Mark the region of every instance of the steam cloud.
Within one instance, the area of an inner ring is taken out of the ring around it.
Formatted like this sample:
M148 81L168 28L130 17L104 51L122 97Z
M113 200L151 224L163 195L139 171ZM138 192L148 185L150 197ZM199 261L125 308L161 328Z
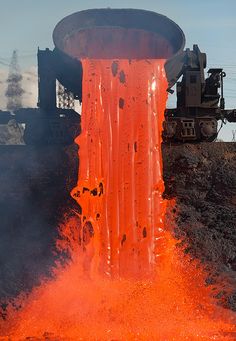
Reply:
M37 98L38 94L37 83L37 68L34 66L32 66L22 72L22 87L24 91L24 92L22 96L23 104L22 102L23 107L36 107L37 105ZM5 94L7 87L8 69L4 68L0 69L0 110L6 110L7 103L7 99L5 95Z
M22 106L26 108L29 107L36 107L37 103L38 90L37 89L37 67L32 66L25 70L22 74L22 78L21 85L23 92L20 99L22 102ZM6 125L0 125L0 144L24 144L23 137L23 130L22 126L17 124L13 119ZM1 68L0 71L0 110L7 110L7 105L8 99L5 94L8 86L7 80L9 75L9 70Z

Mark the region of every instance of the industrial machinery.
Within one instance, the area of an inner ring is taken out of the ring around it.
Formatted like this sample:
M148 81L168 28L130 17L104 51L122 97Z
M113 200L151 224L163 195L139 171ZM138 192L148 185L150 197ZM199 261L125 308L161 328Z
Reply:
M223 89L223 80L226 75L222 68L212 68L208 70L208 76L206 79L204 71L206 67L206 54L201 52L198 46L194 44L193 50L187 49L167 62L165 66L169 87L166 91L173 92L172 88L176 83L177 101L177 107L173 109L166 109L163 133L163 137L164 141L168 142L172 141L177 142L197 142L201 141L210 142L215 140L218 134L218 121L221 120L223 124L226 120L230 122L236 122L236 109L226 110ZM181 76L182 80L178 81Z
M7 124L10 120L14 119L17 123L25 125L24 136L24 142L28 145L68 145L73 143L74 139L80 132L80 115L73 109L65 109L57 107L57 80L60 81L63 76L63 85L67 85L67 79L72 72L75 80L77 76L81 78L81 66L74 61L69 60L69 64L67 61L67 57L63 57L63 65L61 65L61 59L57 57L57 52L46 49L44 50L39 50L37 55L38 59L38 108L21 108L12 112L0 111L0 124ZM73 86L73 80L70 76L70 81ZM75 93L73 97L77 97Z
M108 47L111 58L130 58L129 50L138 58L163 58L168 59L165 66L168 83L168 92L173 93L172 87L176 84L177 94L177 105L175 109L166 109L163 133L163 142L186 142L213 141L218 135L218 120L236 122L236 110L226 110L223 93L223 80L226 74L221 68L209 69L207 79L204 73L206 65L206 54L201 52L196 44L192 50L188 49L184 50L185 38L181 29L172 20L153 12L128 9L123 10L102 9L98 10L89 10L75 13L63 19L56 27L53 34L55 50L38 50L38 108L32 109L19 109L12 113L0 111L0 124L5 124L13 118L19 123L25 123L24 140L27 145L65 145L73 143L74 139L80 132L80 116L74 109L61 109L56 106L56 83L57 79L67 90L72 93L75 99L82 100L82 64L79 59L83 54L88 52L92 58L94 52L90 45L93 34L101 45L105 42ZM82 33L80 41L74 43L80 45L81 56L75 60L69 53L64 52L68 36L72 36L75 29L89 34ZM136 48L139 42L137 37L140 32L148 32L148 38L153 45L146 50ZM112 29L123 29L124 33L119 46L109 37L109 30L105 31L108 27ZM128 45L122 45L127 29L135 31ZM102 58L102 49L96 51L96 55L100 53ZM97 34L101 31L103 36ZM115 52L112 56L113 48Z

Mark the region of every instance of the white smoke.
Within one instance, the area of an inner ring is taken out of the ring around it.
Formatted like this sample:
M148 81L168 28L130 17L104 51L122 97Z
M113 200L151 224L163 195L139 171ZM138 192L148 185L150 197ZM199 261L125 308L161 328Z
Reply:
M0 110L2 110L6 109L6 104L7 100L5 96L5 92L7 87L7 83L6 82L8 75L8 71L5 69L0 69Z
M24 91L24 93L22 96L22 106L26 108L28 107L32 107L33 108L37 106L38 94L38 88L37 69L34 65L21 72L23 73L22 74L22 87ZM8 70L7 68L0 68L0 110L6 110L7 99L5 95L6 90L7 86Z
M37 106L38 90L37 71L37 67L31 66L22 72L22 87L24 91L22 98L22 105L24 108L31 107L33 108ZM23 137L23 126L18 124L17 124L15 120L11 120L7 125L0 124L0 145L5 144L24 144ZM0 110L6 110L7 102L7 98L5 94L7 87L7 80L9 72L8 68L0 68Z
M27 108L28 107L34 108L37 107L38 95L38 83L37 68L34 66L32 66L26 70L22 73L23 78L22 81L22 87L25 91L22 98L23 100L23 107Z

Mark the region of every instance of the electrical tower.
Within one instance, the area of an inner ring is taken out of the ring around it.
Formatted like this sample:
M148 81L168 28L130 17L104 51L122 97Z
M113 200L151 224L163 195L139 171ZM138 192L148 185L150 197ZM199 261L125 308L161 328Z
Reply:
M13 111L18 109L22 107L22 96L24 92L21 85L22 79L22 77L18 63L18 57L17 52L18 51L14 50L9 68L9 73L7 81L8 85L5 94L7 98L7 108L9 111Z

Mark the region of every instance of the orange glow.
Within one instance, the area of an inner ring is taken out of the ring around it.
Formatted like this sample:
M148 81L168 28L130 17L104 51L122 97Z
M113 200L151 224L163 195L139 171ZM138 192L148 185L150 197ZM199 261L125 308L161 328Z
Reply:
M75 140L80 147L79 151L80 165L78 186L72 191L72 195L82 207L82 215L83 227L93 229L94 236L89 246L94 255L91 266L96 273L99 269L101 273L113 278L117 277L138 278L150 276L154 269L155 259L158 255L158 240L162 236L163 224L163 205L162 194L163 190L161 154L161 126L167 96L166 92L167 84L163 68L164 60L156 61L147 60L141 61L117 60L91 60L85 59L83 63L84 76L83 89L85 93L83 100L82 134Z
M19 298L15 303L21 305L21 309L17 311L9 305L7 322L0 324L2 340L24 341L27 337L34 337L38 340L132 341L235 340L234 315L216 306L213 301L211 288L204 286L204 272L180 250L171 234L172 222L166 218L164 226L164 219L167 203L162 198L164 187L162 178L161 133L163 117L166 101L166 90L167 84L163 66L165 60L84 60L83 61L83 99L82 134L75 140L79 145L79 156L80 162L78 184L71 194L77 200L82 209L82 215L71 215L60 228L61 239L57 241L58 249L69 252L70 260L66 266L57 266L54 280L45 280L25 299Z

